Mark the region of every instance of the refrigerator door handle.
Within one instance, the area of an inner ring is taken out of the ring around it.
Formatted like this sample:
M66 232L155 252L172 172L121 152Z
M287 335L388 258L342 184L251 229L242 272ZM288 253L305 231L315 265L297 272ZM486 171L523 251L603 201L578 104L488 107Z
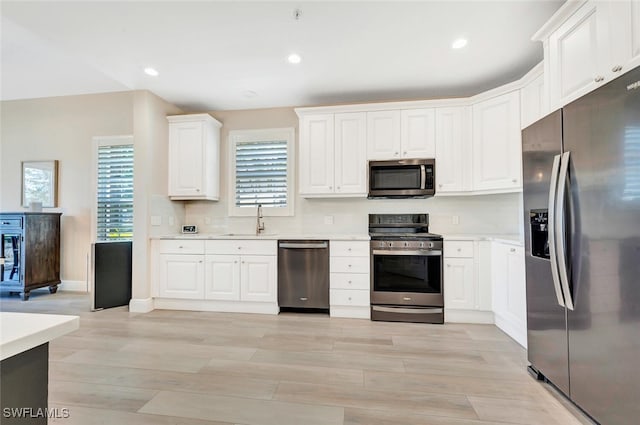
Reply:
M558 304L563 307L565 306L564 299L562 292L558 268L558 260L556 250L555 218L558 177L559 172L561 155L559 154L554 157L551 174L551 178L549 192L549 199L548 203L549 207L548 219L549 223L548 229L549 247L550 260L551 264L552 279Z
M557 198L555 224L555 232L557 247L557 251L560 279L566 307L571 310L574 310L574 304L572 299L572 295L570 290L567 266L567 254L565 238L565 211L564 211L570 155L569 151L562 153L557 194Z

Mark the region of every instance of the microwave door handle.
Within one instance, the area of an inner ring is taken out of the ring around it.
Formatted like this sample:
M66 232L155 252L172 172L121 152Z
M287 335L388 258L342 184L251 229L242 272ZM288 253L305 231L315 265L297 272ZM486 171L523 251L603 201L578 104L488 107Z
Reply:
M422 164L424 165L420 165L421 175L421 181L420 188L422 189L426 189L426 165Z

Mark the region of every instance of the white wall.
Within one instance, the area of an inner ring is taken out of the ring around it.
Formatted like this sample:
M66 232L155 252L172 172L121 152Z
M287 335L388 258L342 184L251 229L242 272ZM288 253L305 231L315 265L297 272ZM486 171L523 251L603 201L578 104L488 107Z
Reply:
M446 234L458 233L471 234L518 234L520 230L519 194L503 194L499 195L486 195L396 200L338 199L302 199L297 195L294 201L295 217L265 217L267 233L367 233L368 213L430 213L431 232ZM249 232L255 230L255 217L228 217L229 183L229 164L228 133L233 130L285 127L294 127L296 131L296 145L299 139L298 118L292 108L272 108L274 109L210 112L210 114L223 123L221 138L221 194L219 202L193 201L185 203L185 223L198 225L202 233ZM324 216L333 216L334 225L324 225ZM451 218L456 214L459 218L459 225L453 225ZM294 184L297 192L297 174Z
M61 223L61 280L85 285L87 277L87 259L90 251L92 193L91 180L93 153L91 140L95 136L109 136L133 134L133 92L120 92L116 93L10 101L5 101L1 103L0 128L1 155L0 162L0 211L26 211L21 206L21 160L59 160L58 200L59 208L44 210L62 212Z

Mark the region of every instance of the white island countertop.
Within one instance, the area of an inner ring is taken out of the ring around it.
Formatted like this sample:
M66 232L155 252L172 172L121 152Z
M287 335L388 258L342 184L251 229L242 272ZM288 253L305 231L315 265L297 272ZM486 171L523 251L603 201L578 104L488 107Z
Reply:
M68 315L41 314L9 312L0 312L0 361L35 347L36 347L75 330L79 328L79 317Z
M234 233L212 234L205 233L189 234L182 234L164 235L151 237L151 239L167 239L171 240L176 239L200 239L205 240L210 239L221 240L228 239L232 240L236 239L269 240L332 240L355 241L370 241L369 234L300 234L270 233L268 232L258 235L251 233Z

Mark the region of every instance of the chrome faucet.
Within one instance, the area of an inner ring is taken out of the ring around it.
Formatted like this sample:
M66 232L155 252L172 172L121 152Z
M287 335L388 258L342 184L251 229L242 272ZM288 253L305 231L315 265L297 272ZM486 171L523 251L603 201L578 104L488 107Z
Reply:
M265 226L263 220L262 222L263 217L262 210L262 206L263 205L259 204L257 210L256 234L257 236L259 235L265 230Z

